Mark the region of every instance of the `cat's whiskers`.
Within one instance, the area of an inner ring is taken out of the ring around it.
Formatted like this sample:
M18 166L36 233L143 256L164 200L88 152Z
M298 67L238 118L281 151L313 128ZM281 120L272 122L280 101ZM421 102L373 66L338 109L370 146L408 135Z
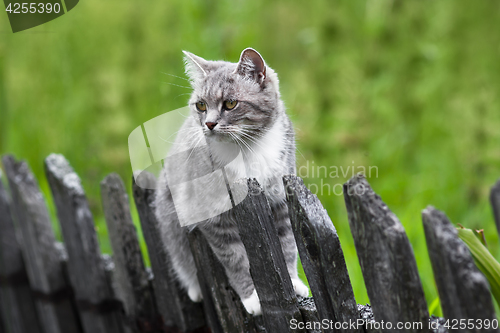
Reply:
M235 140L237 139L245 144L245 147L251 148L248 144L248 143L243 140L242 139L242 138L238 136L241 134L241 130L238 126L232 125L227 125L223 127L220 129L224 131L222 132L225 133L230 134L233 139Z
M251 160L256 161L260 165L265 165L265 157L261 154L258 153L251 144L249 143L252 143L261 148L263 148L264 147L253 138L249 137L246 138L251 142L247 142L244 138L245 137L239 137L236 135L238 141L242 143L245 146L246 150L246 152L243 148L242 151L247 160ZM247 135L241 132L238 134L243 134L244 136Z
M239 130L238 133L246 136L249 138L256 140L261 139L265 136L265 133L259 133L252 131L243 130Z
M187 79L182 77L167 73L163 72L160 72L160 73L174 77L184 80L188 82L189 82L191 81Z
M165 139L160 136L158 136L161 140L167 143L172 143L172 145L175 141L171 141L167 140L173 137L174 137L174 140L176 139L175 138L179 133L183 133L182 135L185 140L179 142L182 143L188 143L192 141L195 137L195 136L199 131L199 129L194 127L189 127L187 128L182 128L172 134L166 139ZM185 132L185 133L182 132L186 131Z
M242 152L243 155L247 154L247 150L251 152L254 152L252 148L245 142L234 133L232 132L226 132L231 136ZM241 146L240 143L244 145L244 147Z
M170 85L179 87L187 89L192 89L192 87L188 87L180 85L175 84L173 83L162 81L162 83L165 83Z
M255 133L248 133L242 130L240 133L242 136L250 141L254 144L263 149L265 149L265 147L253 136L251 136Z
M251 153L256 156L259 156L255 150L251 145L255 145L262 149L264 149L263 145L256 139L263 137L263 133L252 132L235 125L227 125L222 127L223 133L230 134L231 138L237 143L244 153L248 150ZM245 146L242 147L239 143L243 144ZM247 148L243 150L242 148Z
M237 126L238 130L243 131L257 137L263 137L266 133L267 132L263 132L261 127L250 125L239 125Z
M189 95L191 95L191 93L182 93L184 94L180 94L175 97L174 100L182 96Z
M244 140L235 133L232 133L232 136L238 145L239 146L244 158L248 160L252 158L259 158L259 156L256 152L254 148L249 145L249 143Z
M254 135L258 137L261 137L265 134L257 131L249 131L252 129L260 129L260 128L256 126L239 124L237 125L225 125L223 128L231 131L238 134L239 133L244 131L246 133Z
M177 131L173 133L166 139L165 139L160 136L157 136L163 141L169 143L175 143L172 141L168 141L170 138L175 136L183 131L189 130L188 134L191 132L192 128L186 128L182 129L182 128Z

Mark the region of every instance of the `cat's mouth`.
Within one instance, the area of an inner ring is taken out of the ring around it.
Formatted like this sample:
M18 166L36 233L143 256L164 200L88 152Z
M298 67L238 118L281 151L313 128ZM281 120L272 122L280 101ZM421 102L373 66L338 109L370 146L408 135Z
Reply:
M233 143L242 148L250 146L253 142L257 141L255 140L263 134L256 133L254 125L240 125L239 126L231 125L218 125L211 129L207 127L204 128L203 131L207 140L214 142L229 143Z

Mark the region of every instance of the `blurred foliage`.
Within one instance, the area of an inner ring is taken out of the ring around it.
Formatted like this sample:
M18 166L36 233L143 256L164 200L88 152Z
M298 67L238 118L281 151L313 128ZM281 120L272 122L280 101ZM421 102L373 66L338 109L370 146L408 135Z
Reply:
M158 115L185 105L190 91L185 87L181 49L188 50L207 59L237 60L241 50L249 46L258 50L279 75L282 95L297 129L298 165L348 167L377 166L368 180L402 222L414 249L428 304L435 300L437 295L426 247L420 215L421 209L431 204L446 212L452 221L470 228L485 229L490 250L499 258L498 239L487 198L489 188L500 175L500 28L500 1L394 1L386 0L352 1L158 1L85 0L69 13L47 24L12 35L6 15L0 15L0 154L13 153L29 162L46 194L51 213L55 216L43 170L43 159L51 152L64 153L81 177L94 213L103 251L110 252L100 203L99 183L108 172L118 172L130 187L131 173L127 145L128 134L142 123ZM339 232L357 301L365 304L368 300L348 224L342 196L327 193L327 185L343 184L351 175L339 173L339 178L309 176L305 183L321 185L325 191L319 195Z

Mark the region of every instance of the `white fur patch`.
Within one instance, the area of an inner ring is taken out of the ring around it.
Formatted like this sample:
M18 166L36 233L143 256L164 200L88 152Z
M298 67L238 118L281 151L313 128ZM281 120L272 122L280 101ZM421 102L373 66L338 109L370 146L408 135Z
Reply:
M296 294L297 295L304 297L308 297L309 293L309 289L308 288L301 280L297 278L293 278L292 281L293 286Z
M236 144L225 142L214 142L210 145L213 155L217 161L226 166L226 171L232 175L227 177L231 179L250 178L256 178L259 183L264 189L269 199L274 202L281 201L285 199L281 177L286 174L286 161L280 158L282 152L286 147L286 134L283 123L281 119L277 119L274 125L260 138L251 146L251 150L247 148L242 149L242 158L236 158L231 163L227 164L235 155L234 150L238 148Z
M203 299L202 294L199 283L195 283L188 288L188 295L192 302L199 302Z
M255 289L254 290L251 296L245 299L242 299L242 302L245 308L248 313L254 315L254 316L261 315L262 313L260 302L259 298Z

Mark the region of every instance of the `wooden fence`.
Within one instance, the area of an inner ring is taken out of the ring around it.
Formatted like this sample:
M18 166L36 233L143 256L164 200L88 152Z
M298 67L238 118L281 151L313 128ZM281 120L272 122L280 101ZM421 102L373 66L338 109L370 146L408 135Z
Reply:
M442 317L430 319L412 248L400 222L361 176L354 177L343 186L349 221L371 305L358 305L355 301L338 235L326 211L318 200L297 176L284 176L284 182L294 234L313 298L296 297L283 259L269 204L255 179L239 185L248 187L249 195L235 208L241 237L248 254L252 277L261 301L263 315L255 317L247 314L205 239L196 228L188 235L199 273L204 303L192 303L175 280L160 237L159 224L154 215L154 191L133 185L133 193L151 263L151 270L145 267L129 208L129 200L122 181L116 174L109 175L101 183L102 201L114 257L101 255L92 217L80 180L62 155L50 155L45 161L45 167L65 244L56 241L45 202L34 177L26 163L17 161L11 156L3 156L3 164L10 191L0 181L0 333L23 333L228 332L446 332ZM445 318L484 320L496 320L494 309L487 281L476 268L466 247L445 214L429 206L422 214L427 243ZM491 197L496 223L500 227L500 182L492 188ZM468 327L463 332L498 331ZM397 328L398 321L413 327ZM345 325L349 323L364 323L359 326Z

